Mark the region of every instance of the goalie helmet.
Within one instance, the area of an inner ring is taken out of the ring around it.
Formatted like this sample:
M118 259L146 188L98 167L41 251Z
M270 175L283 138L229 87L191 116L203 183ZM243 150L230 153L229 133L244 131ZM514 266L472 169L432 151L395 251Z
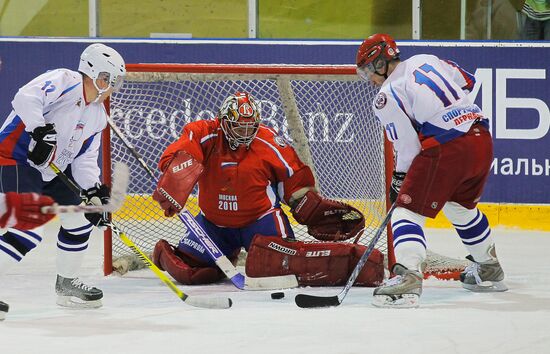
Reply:
M390 35L384 34L374 34L363 41L358 50L356 59L357 71L358 75L363 79L369 81L373 74L377 74L387 79L388 63L399 58L400 52L394 40ZM384 69L384 72L379 71Z
M121 55L114 49L100 43L96 43L87 47L81 54L78 71L86 75L92 79L94 86L98 91L98 98L111 87L115 91L120 89L123 83L124 77L126 73L125 63ZM109 86L105 89L100 89L97 84L98 79L105 81Z
M254 98L248 92L238 92L226 98L221 107L218 116L222 130L229 143L231 149L236 150L242 144L248 148L258 132L260 121L260 113Z

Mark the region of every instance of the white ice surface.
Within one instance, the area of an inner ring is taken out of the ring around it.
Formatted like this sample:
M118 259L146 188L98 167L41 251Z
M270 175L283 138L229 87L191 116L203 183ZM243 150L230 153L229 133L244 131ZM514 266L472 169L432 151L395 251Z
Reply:
M285 291L286 297L281 300L271 300L269 292L240 292L228 282L211 286L181 286L182 290L192 296L218 296L231 297L235 305L229 310L210 310L194 308L182 302L147 269L120 276L102 277L102 235L94 232L82 272L85 282L99 287L105 292L104 307L94 310L71 310L55 306L55 225L50 225L44 242L16 267L0 278L0 298L12 306L6 320L0 323L0 354L38 353L42 354L163 353L278 353L513 353L550 353L550 233L493 229L499 256L505 270L510 291L504 293L478 294L463 290L458 282L430 280L425 282L421 308L405 310L371 308L372 288L353 288L340 307L324 309L300 309L294 303L294 294L301 293L336 295L342 288L304 288ZM465 252L452 230L427 230L427 236L432 250L451 256L463 257Z

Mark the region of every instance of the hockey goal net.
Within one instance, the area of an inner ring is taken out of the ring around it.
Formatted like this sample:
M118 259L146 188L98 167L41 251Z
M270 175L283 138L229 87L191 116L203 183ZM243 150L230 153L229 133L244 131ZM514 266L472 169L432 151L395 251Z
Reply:
M353 66L278 66L256 65L162 64L135 64L127 66L128 74L123 89L114 94L110 103L111 118L159 179L157 164L164 149L178 138L184 124L199 119L213 119L224 98L237 91L247 91L255 97L259 105L263 123L276 129L294 146L302 160L311 167L315 174L318 188L323 196L352 204L365 214L366 230L357 242L364 244L368 243L386 214L386 188L392 160L391 149L386 148L382 130L371 110L371 102L377 90L371 85L359 80ZM151 253L158 239L165 239L175 246L188 230L178 218L166 218L151 196L156 184L117 136L105 130L103 146L103 176L109 176L112 163L122 161L129 165L131 173L129 192L124 207L113 215L113 220L143 252ZM120 240L114 239L107 230L105 237L105 255L104 270L107 275L114 270L123 273L138 263ZM376 246L392 263L393 258L392 247L385 233ZM314 240L287 212L298 240ZM445 269L456 266L438 255L432 262ZM199 212L196 196L192 194L186 206L194 214Z

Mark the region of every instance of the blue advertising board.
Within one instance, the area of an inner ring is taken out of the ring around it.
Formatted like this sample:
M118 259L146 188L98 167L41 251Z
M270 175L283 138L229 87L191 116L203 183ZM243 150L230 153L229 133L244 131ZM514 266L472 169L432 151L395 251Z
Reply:
M495 158L490 178L482 201L498 203L550 203L550 189L548 183L550 176L550 111L548 107L550 100L549 80L547 74L550 64L550 43L474 42L406 42L399 42L403 59L416 54L427 53L457 62L465 69L475 74L477 82L472 95L491 122L491 128L495 145ZM123 54L128 63L213 63L232 64L243 63L266 64L353 64L359 41L284 41L174 40L159 41L149 40L103 40ZM4 120L11 109L10 101L18 88L46 70L61 67L76 69L81 52L92 40L17 39L3 38L0 42L0 123Z

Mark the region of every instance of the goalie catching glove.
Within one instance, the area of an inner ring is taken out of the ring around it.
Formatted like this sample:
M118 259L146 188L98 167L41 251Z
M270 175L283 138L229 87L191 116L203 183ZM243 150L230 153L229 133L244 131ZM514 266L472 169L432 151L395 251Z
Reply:
M299 224L307 225L309 234L318 240L327 241L337 241L346 240L353 237L365 227L365 220L363 214L357 209L347 204L337 201L324 198L317 193L310 190L298 201L292 209L292 214Z
M204 170L204 166L191 155L184 151L179 151L164 171L153 194L153 199L159 203L166 216L170 217L181 211L185 205L188 198L200 176Z

